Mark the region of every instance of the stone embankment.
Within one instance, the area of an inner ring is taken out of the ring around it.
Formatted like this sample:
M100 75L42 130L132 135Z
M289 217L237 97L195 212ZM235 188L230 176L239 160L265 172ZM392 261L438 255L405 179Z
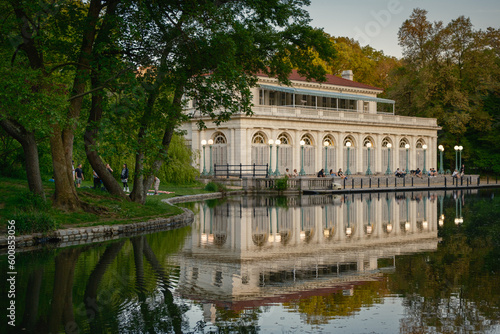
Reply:
M60 229L47 233L38 233L16 236L16 251L26 251L41 247L46 244L54 245L57 247L63 247L107 241L129 236L147 234L159 231L164 231L186 226L190 224L194 221L194 216L193 212L185 208L180 208L185 212L175 216L164 218L160 217L142 222L131 223L127 224L105 225ZM163 200L172 205L178 203L203 200L208 199L219 198L224 195L220 193L210 193L197 195L181 196ZM0 236L0 253L5 253L7 250L7 236Z

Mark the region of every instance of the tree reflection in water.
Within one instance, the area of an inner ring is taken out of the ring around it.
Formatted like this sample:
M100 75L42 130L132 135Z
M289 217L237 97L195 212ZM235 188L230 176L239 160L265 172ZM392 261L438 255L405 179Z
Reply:
M402 302L398 327L401 333L425 333L485 332L500 328L500 197L467 195L459 191L436 194L425 192L410 194L373 194L365 197L350 195L334 198L312 197L317 206L303 206L305 198L290 198L286 203L265 199L271 206L259 206L258 200L245 199L253 209L251 214L245 215L244 204L227 201L221 206L199 211L201 216L206 215L206 224L182 229L87 246L17 254L18 275L16 303L17 309L16 330L24 328L26 332L47 333L99 333L103 332L194 333L222 332L251 333L271 330L262 326L262 319L270 316L271 310L278 307L291 316L299 315L304 330L322 329L328 332L333 321L354 318L361 311L385 303L386 298L396 298ZM347 247L341 256L346 257L364 247L370 255L382 250L373 242L381 244L427 233L433 228L435 244L431 251L380 258L370 264L367 257L358 262L326 262ZM231 246L236 244L234 228L240 228L242 223L233 217L257 217L239 236L250 238L245 247L253 247L249 253L232 252ZM238 295L239 287L262 297L246 303L245 295ZM336 279L343 284L318 289L314 284ZM210 306L212 317L193 318L193 314ZM221 236L217 238L201 238L204 232ZM255 276L252 267L254 263L260 271ZM279 259L280 250L290 257ZM284 324L285 332L288 319L276 319ZM412 222L411 229L405 230L407 221ZM188 271L187 262L192 261L192 271ZM254 242L255 235L267 236ZM351 234L346 236L346 227L351 227ZM2 256L0 263L5 264L6 258ZM241 300L245 307L236 307ZM239 280L240 286L230 285ZM232 294L223 295L227 288Z

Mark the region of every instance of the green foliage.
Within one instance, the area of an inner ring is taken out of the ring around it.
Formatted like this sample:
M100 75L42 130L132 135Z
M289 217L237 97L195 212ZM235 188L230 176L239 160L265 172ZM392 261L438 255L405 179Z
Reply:
M394 69L401 66L401 61L394 57L384 55L383 51L374 49L368 45L363 47L355 40L344 37L330 37L330 42L335 46L337 53L337 57L331 61L323 63L328 73L339 76L346 69L353 70L354 75L354 80L377 87L381 88L385 90L390 84L390 80L389 73Z
M474 172L500 173L500 155L497 142L500 132L499 126L500 52L498 45L500 38L500 29L489 28L485 31L475 30L469 18L461 16L447 24L439 21L433 23L428 20L426 10L417 8L400 28L398 36L404 57L401 65L390 74L390 86L387 93L389 97L395 99L398 114L404 115L435 118L442 129L439 133L439 143L445 147L445 167L454 166L455 154L452 148L456 145L463 145L462 160L466 166L479 168Z
M226 192L227 190L227 189L223 184L216 182L209 182L205 187L204 189L207 191L216 192Z
M288 176L285 175L283 178L276 179L274 185L274 189L279 191L283 191L288 189Z
M46 211L50 209L50 204L40 196L31 192L27 191L18 195L17 200L18 208L24 211Z
M48 232L57 229L59 225L47 212L41 211L21 211L14 214L12 218L16 223L16 234L20 234L43 233Z
M174 134L168 150L168 157L163 164L159 174L161 179L174 184L189 184L195 182L196 178L199 174L198 170L191 166L191 163L193 159L193 153L186 144L183 136L177 134Z
M16 234L43 233L58 229L58 224L54 218L49 213L50 207L50 203L46 201L40 196L28 191L22 191L15 197L16 209L11 218L16 221Z

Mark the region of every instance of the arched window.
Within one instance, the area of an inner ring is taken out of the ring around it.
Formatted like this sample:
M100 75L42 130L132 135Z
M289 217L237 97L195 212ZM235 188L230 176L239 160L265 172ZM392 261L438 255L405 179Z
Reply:
M353 138L354 137L348 136L344 139L343 146L347 146L346 145L349 141L351 144L351 148L355 146L355 142Z
M323 140L323 144L324 142L328 142L328 146L334 147L332 146L334 146L334 142L333 138L329 135L327 136L325 136Z
M252 143L255 144L266 144L265 135L263 133L259 132L258 132L253 136Z
M400 141L399 146L399 148L405 148L405 145L409 143L407 139L406 138L402 138Z
M225 135L221 132L216 132L213 136L213 138L214 144L212 145L213 161L214 164L217 165L227 164L229 159L228 160L228 156L227 141Z
M305 143L305 146L313 146L313 141L310 135L308 134L306 134L302 136L301 141L302 139Z
M316 169L315 162L315 148L313 145L313 140L311 135L309 134L305 134L301 137L301 141L304 141L305 145L304 146L303 164L306 174L314 174L318 171L314 170Z
M385 137L382 141L382 147L387 147L387 144L389 144L389 142L392 146L392 142L390 138L389 137Z
M267 143L267 136L263 133L259 131L253 135L252 140L252 149L251 164L261 165L270 164L269 158L270 160L269 151L269 146Z
M214 135L214 143L215 145L220 144L227 144L227 142L226 138L224 134L219 132Z
M291 145L291 141L289 135L285 133L281 133L278 137L277 139L280 140L282 146L283 145Z

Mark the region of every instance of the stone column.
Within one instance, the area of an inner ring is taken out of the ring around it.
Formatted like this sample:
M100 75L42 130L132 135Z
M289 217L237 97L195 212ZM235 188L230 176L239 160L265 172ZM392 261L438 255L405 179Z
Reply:
M359 133L354 135L352 136L354 136L357 143L356 144L356 171L350 171L354 174L360 173L363 174L367 171L363 171L363 144L364 134Z

